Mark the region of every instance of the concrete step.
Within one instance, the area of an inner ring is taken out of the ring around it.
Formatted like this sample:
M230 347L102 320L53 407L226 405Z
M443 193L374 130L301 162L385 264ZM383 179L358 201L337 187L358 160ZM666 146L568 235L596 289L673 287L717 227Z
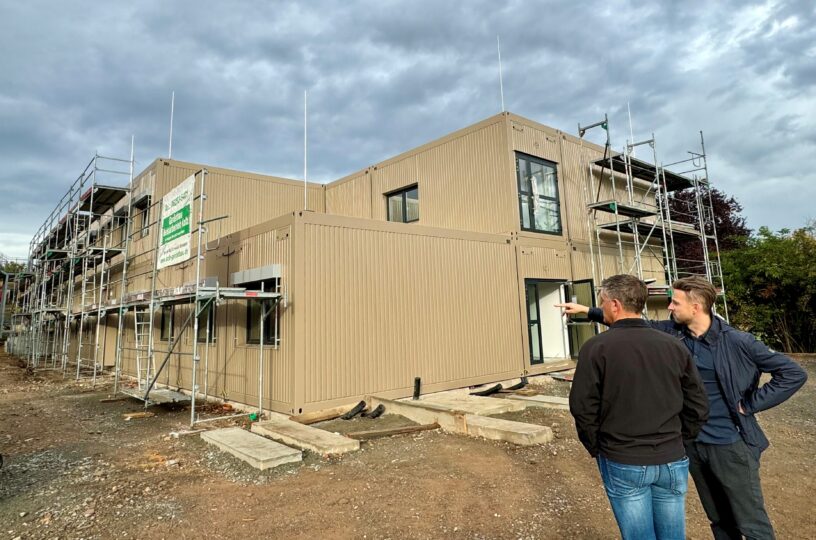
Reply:
M550 442L554 436L550 427L505 420L477 415L466 415L467 434L493 440L501 440L524 446L528 446Z
M252 432L285 444L317 453L322 455L341 454L358 450L360 446L359 441L331 432L298 423L285 418L273 418L266 421L254 423L251 428Z
M432 394L422 397L419 402L426 405L432 405L444 408L448 410L462 412L471 414L488 416L523 410L526 406L520 403L508 401L503 399L480 396L475 396L450 393L440 393L438 394Z
M222 450L231 454L254 467L261 470L272 468L283 464L302 461L302 452L259 436L237 427L202 432L201 437L207 442L216 446Z
M528 406L532 406L550 408L556 409L569 410L569 403L568 398L542 395L529 396L515 395L509 395L507 399L522 401Z

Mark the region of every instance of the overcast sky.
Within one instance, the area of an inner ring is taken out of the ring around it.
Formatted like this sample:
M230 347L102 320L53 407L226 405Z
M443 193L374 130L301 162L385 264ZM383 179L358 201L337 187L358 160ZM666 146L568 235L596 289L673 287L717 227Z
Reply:
M62 2L0 0L0 254L26 256L29 240L94 153L127 158L135 134L137 172L168 152L170 94L176 92L173 158L300 179L303 175L303 91L309 90L309 180L328 182L500 112L496 35L501 37L506 110L569 132L608 113L614 148L620 149L628 136L627 101L631 107L635 140L655 134L660 161L670 162L699 147L699 130L705 133L712 182L743 204L749 227L799 228L816 215L816 174L812 166L816 141L816 5L813 0L765 2L733 1L640 2L470 1L219 2L208 8L198 1Z

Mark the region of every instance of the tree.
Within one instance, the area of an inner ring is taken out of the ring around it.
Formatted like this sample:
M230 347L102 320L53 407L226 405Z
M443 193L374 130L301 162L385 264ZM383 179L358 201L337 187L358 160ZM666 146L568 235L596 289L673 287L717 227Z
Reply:
M5 272L10 274L22 272L25 268L25 265L12 259L7 257L0 252L0 271Z
M741 241L741 245L722 254L724 277L731 321L735 325L756 335L771 346L790 352L816 352L816 267L812 264L816 256L816 227L811 225L792 232L785 229L775 233L763 226L756 235Z
M746 225L745 218L741 215L742 205L732 196L730 197L716 188L710 188L711 205L720 251L727 251L741 245L749 236L751 231ZM702 243L697 239L683 237L676 235L674 243L678 269L682 274L689 273L705 273L701 265L704 260L702 247ZM694 190L686 190L674 193L670 199L671 220L695 225L699 227L699 215L697 201ZM709 195L709 189L702 188L700 196L707 202ZM709 242L709 252L713 253L716 247L711 239ZM706 235L713 235L714 232L708 224L706 230Z

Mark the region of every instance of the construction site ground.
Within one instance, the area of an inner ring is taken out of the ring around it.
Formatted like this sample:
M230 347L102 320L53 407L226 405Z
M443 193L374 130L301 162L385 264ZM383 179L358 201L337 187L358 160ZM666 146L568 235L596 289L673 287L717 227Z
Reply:
M170 436L190 428L188 406L152 408L155 416L125 420L123 414L144 410L136 400L102 402L112 391L112 378L78 382L54 372L28 372L19 361L0 352L0 451L6 460L0 472L0 538L248 538L423 538L512 539L615 538L618 533L594 464L578 441L568 411L537 408L506 414L504 418L551 426L557 435L552 443L527 447L431 431L363 442L360 451L332 459L305 453L303 462L261 472L203 442L198 435ZM759 416L773 446L763 455L761 472L767 506L780 538L813 538L816 533L816 514L811 509L816 496L816 357L800 359L812 376L804 389L783 405ZM411 425L405 418L386 415L379 419L336 420L318 426L342 432ZM689 538L710 538L707 522L695 492L690 485L687 518ZM568 382L545 381L539 390L548 395L567 395ZM243 424L239 420L222 422L222 426Z

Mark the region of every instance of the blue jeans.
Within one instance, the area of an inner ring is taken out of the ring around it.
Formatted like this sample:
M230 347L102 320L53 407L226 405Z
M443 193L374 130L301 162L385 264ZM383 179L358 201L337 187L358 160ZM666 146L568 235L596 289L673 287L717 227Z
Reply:
M609 460L602 456L598 456L597 461L608 498L624 540L683 540L685 536L685 496L687 491L689 462L688 458L666 464L645 466L621 464Z

